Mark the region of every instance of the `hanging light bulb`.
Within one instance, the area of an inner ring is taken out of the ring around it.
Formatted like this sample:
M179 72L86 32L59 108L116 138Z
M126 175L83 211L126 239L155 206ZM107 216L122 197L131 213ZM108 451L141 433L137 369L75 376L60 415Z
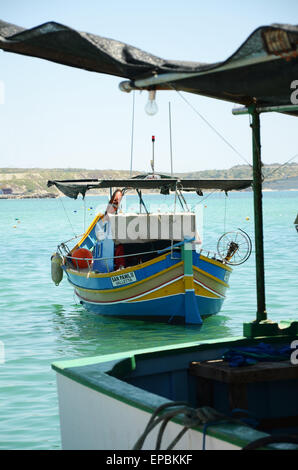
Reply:
M149 90L149 96L148 101L145 107L145 111L148 115L152 116L156 114L158 111L158 107L156 102L155 99L156 94L156 90Z

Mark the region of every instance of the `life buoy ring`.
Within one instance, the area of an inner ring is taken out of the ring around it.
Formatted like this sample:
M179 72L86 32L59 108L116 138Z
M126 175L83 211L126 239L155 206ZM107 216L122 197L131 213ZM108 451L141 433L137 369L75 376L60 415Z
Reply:
M123 196L123 194L122 190L118 189L113 193L113 194L109 202L106 210L106 214L110 214L117 213L119 207Z

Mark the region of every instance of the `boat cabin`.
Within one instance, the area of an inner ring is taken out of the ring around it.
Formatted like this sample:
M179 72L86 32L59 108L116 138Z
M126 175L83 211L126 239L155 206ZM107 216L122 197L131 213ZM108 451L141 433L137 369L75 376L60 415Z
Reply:
M195 245L199 245L201 242L199 234L197 230L196 217L195 213L189 212L178 212L174 214L169 212L167 213L130 213L110 214L107 216L98 215L87 231L82 240L76 247L87 249L91 251L93 256L93 261L92 270L99 273L105 273L128 267L137 265L158 257L164 251L172 251L179 247L186 240L192 241ZM74 250L71 255L74 256Z

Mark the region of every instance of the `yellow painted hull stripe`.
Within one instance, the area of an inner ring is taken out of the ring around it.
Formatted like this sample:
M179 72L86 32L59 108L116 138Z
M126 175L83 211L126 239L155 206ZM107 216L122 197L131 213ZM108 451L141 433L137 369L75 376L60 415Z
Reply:
M225 295L219 293L213 289L200 282L196 280L194 280L195 286L195 292L199 292L200 287L201 288L205 291L207 291L212 294L212 297L215 296L218 298L225 298Z
M108 304L120 302L128 302L131 300L137 299L137 298L146 296L151 293L159 291L166 288L170 285L174 285L182 279L183 279L183 275L180 275L175 278L160 285L154 288L137 295L122 299L110 300L105 302L103 301L93 301L96 303L103 303ZM86 291L87 290L79 287L74 288L79 296L78 292L82 291ZM174 294L178 293L184 293L184 292L183 288L181 292L176 292L174 288ZM89 290L89 293L93 294L95 292ZM84 299L87 300L89 299Z
M194 285L193 287L193 276L189 275L185 275L184 278L184 284L185 290L193 289Z
M185 294L184 283L183 279L178 279L170 285L165 285L151 291L151 292L140 295L137 297L128 300L128 302L140 301L149 300L155 300L160 298L169 297L174 295ZM198 296L208 298L224 298L224 296L218 294L214 291L210 290L205 286L200 286L200 293L198 288L193 289L193 288L187 290L195 291L195 294Z
M116 301L111 300L105 303L111 303L119 301L128 302L142 300L147 300L159 298L166 297L173 295L184 294L186 290L195 290L196 295L209 298L222 298L226 297L222 294L220 294L207 286L196 281L194 288L185 288L185 279L183 275L179 276L179 277L167 282L148 291L126 299L120 299ZM77 288L77 290L82 291L88 291L87 289L81 288ZM93 294L96 291L92 291Z
M135 286L139 285L159 276L176 268L182 266L183 262L180 262L164 270L154 274L139 281L135 282L132 284L123 286L118 288L106 289L102 290L88 289L78 286L75 286L80 288L80 290L87 291L85 292L91 291L94 293L108 293L121 291L126 290ZM122 275L122 271L121 269L121 273Z
M200 269L195 266L193 266L194 271L197 271L199 273L203 274L203 275L208 277L223 285L228 288L229 286L229 285L220 279L203 270Z
M141 294L137 296L126 299L121 299L113 301L96 301L82 297L79 293L82 289L77 290L77 295L83 299L91 303L109 305L109 304L124 303L130 303L146 301L155 300L172 297L178 295L185 294L183 276L179 278L171 281L164 285L154 289L146 293ZM195 291L195 295L198 297L202 297L212 299L212 298L216 299L220 298L212 292L208 292L208 290L201 286L200 291L196 288Z
M161 298L166 296L167 297L171 295L175 295L179 294L184 293L183 288L183 275L176 279L175 279L163 285L151 290L151 291L143 293L139 295L128 300L128 302L142 300L148 300L156 298Z
M95 293L106 293L122 291L127 290L127 289L138 285L155 278L170 271L183 265L182 261L164 270L154 274L146 278L129 285L126 285L121 287L108 289L99 290L91 289L87 289L80 286L80 289L87 292L91 291ZM198 272L212 279L228 288L230 286L224 282L212 275L194 266L193 265L193 269ZM191 288L193 277L189 275L189 279L186 275L185 278L185 288ZM66 270L72 272L73 274L83 276L85 273L79 273L74 270ZM201 283L195 279L194 279L194 282ZM122 274L124 270L121 270L121 274ZM86 272L85 275L86 277Z

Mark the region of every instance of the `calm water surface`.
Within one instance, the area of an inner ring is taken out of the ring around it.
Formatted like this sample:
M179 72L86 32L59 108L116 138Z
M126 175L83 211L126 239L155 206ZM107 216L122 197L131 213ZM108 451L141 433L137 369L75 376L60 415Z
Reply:
M58 288L52 283L50 273L50 256L56 250L57 244L83 232L92 220L97 210L105 210L107 197L87 197L85 202L69 200L65 198L50 200L0 200L0 231L2 242L0 249L1 268L0 287L0 337L5 349L5 360L0 365L1 389L0 414L0 449L60 449L60 439L58 406L55 375L51 368L51 363L58 360L106 354L135 349L204 340L242 334L242 322L254 320L256 308L254 252L245 264L235 267L230 279L230 288L222 310L219 315L206 319L202 327L150 323L136 320L127 321L98 316L88 313L77 303L71 287L64 278ZM297 295L298 285L297 266L298 236L293 223L298 211L298 191L282 192L264 192L264 206L266 289L268 317L273 320L297 319ZM223 232L242 228L253 238L253 202L251 192L228 195L212 194L200 199L188 196L189 205L193 206L200 201L204 214L204 248L215 252L218 238ZM153 209L167 203L167 198L154 195L144 197ZM127 196L127 206L136 204L136 197Z

